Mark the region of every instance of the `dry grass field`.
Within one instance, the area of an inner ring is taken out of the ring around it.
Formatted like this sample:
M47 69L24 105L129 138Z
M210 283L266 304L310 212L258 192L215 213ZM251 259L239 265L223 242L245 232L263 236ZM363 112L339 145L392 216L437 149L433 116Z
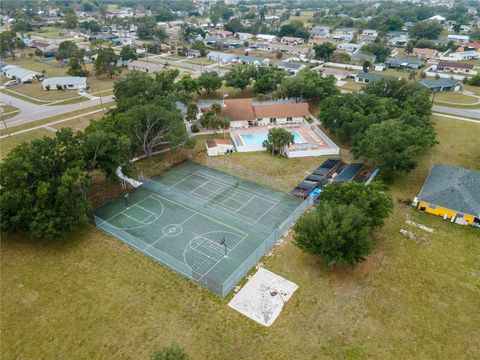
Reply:
M68 240L31 240L18 235L3 234L1 245L1 357L6 359L57 358L89 359L93 358L146 359L155 350L175 341L194 359L237 359L397 359L401 358L472 359L480 353L478 300L480 295L480 246L478 229L450 224L437 217L421 213L396 201L413 198L418 193L431 165L438 162L480 170L480 126L438 117L435 121L440 144L418 158L418 167L392 184L389 190L396 200L395 210L384 227L375 234L375 250L368 260L354 268L330 268L316 257L305 254L293 245L291 234L274 250L274 255L261 259L264 266L298 284L299 289L271 328L263 328L229 308L224 301L89 225L83 227ZM246 177L256 173L278 180L279 187L287 190L323 159L278 159L259 152L220 158L216 166L228 171L244 168ZM415 243L399 234L401 227L429 237L422 243ZM421 234L421 230L408 228L406 218L434 228L434 234ZM143 163L150 168L169 159L161 156ZM201 137L196 149L203 147ZM206 161L201 153L197 161Z

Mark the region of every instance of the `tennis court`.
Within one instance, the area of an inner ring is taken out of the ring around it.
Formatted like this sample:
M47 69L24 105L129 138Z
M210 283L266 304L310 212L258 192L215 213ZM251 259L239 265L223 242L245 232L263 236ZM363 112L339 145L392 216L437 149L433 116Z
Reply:
M307 208L309 200L303 202L292 196L192 162L186 161L158 177L144 181L143 185L131 191L127 199L122 197L104 205L95 211L95 219L97 227L171 268L186 277L206 287L221 297L225 297L237 283Z

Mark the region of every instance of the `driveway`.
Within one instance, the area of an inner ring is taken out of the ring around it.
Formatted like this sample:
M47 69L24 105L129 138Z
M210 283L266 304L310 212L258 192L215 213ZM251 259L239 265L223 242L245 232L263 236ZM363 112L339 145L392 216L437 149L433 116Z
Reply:
M7 104L14 106L20 109L20 113L6 120L5 121L8 127L11 127L55 116L64 114L98 105L102 103L105 103L113 101L113 95L106 96L90 100L75 104L52 106L34 104L3 93L0 96L0 101ZM5 125L3 121L0 124L0 129L5 129Z

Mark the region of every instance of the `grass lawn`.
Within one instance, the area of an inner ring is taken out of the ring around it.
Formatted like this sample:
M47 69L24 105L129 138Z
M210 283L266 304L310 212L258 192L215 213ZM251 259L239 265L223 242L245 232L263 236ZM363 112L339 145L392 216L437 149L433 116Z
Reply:
M315 256L306 255L293 245L291 234L274 250L274 255L261 259L266 268L298 284L299 288L272 327L264 328L229 308L224 301L137 252L89 226L84 226L69 240L28 240L19 235L3 234L1 245L2 358L148 358L151 352L175 341L194 359L230 359L234 353L237 359L396 359L401 358L472 359L480 352L478 299L480 294L478 271L480 248L478 229L450 224L435 216L420 213L410 207L396 203L395 210L383 229L377 232L375 251L366 261L355 268L329 268ZM432 164L439 162L480 170L480 160L473 154L480 154L480 126L444 118L434 118L440 144L418 158L418 167L391 186L390 191L396 199L411 198L417 194ZM217 158L266 175L279 176L281 187L294 184L323 159L276 159L261 153L251 153ZM407 218L435 229L426 242L419 244L406 239L398 231L403 228L418 232L404 223ZM165 161L164 157L148 160L152 163Z
M464 84L463 85L463 89L464 91L468 91L473 93L477 95L480 95L480 86L475 86Z
M364 85L360 83L358 83L352 80L347 80L344 85L340 86L338 86L339 89L350 90L354 91L358 91L362 89Z
M66 76L67 67L60 67L45 63L42 62L35 58L31 58L27 56L22 57L17 57L13 61L10 56L2 60L8 63L8 64L20 66L30 70L35 71L40 73L44 69L46 72L46 77L57 77Z
M70 99L75 98L79 96L77 90L52 90L48 91L43 89L41 83L33 83L31 84L22 84L16 85L5 90L8 94L12 94L12 96L15 96L14 92L33 98L42 102L42 103L54 101Z
M215 64L215 62L207 59L206 57L201 57L197 58L187 59L186 62L197 65L205 66Z
M4 120L16 115L20 110L18 108L11 105L2 103L0 101L0 109L1 107L0 115L0 119L3 120Z
M477 103L478 102L478 98L461 94L462 93L452 92L442 92L436 94L435 99L436 102L447 102L456 103L461 105L472 104L472 105Z
M44 136L54 136L54 132L41 128L28 132L17 135L4 138L0 140L0 160L2 160L7 156L10 151L18 145L23 142L28 142L34 139L38 139Z

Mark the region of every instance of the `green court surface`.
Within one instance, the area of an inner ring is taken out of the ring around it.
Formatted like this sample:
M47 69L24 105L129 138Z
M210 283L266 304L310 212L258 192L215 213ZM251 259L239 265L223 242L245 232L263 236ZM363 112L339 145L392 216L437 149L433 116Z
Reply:
M127 199L121 197L95 210L95 219L97 227L123 241L197 283L206 287L221 297L225 297L236 284L295 221L308 206L308 200L302 202L289 194L285 194L264 186L240 179L193 162L187 161L153 179L144 181L143 185L131 191Z

